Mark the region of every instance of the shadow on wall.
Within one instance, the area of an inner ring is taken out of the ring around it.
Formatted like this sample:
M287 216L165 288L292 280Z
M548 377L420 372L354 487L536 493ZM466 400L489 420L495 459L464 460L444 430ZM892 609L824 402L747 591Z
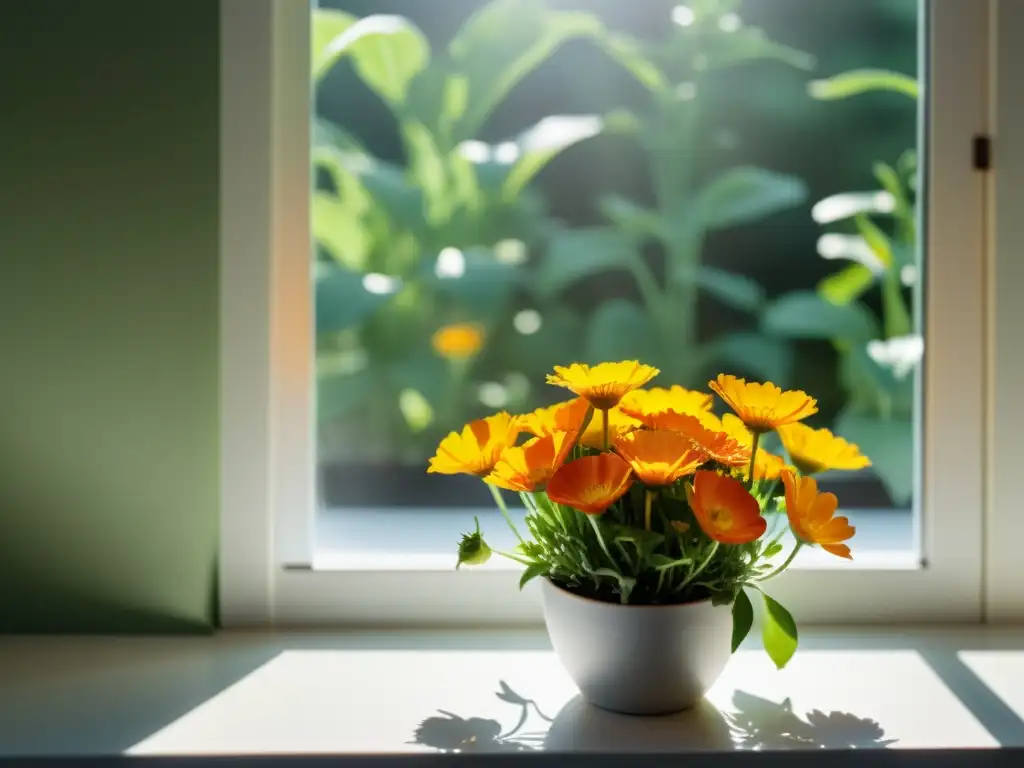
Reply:
M616 714L590 705L578 696L569 701L555 717L549 717L531 700L514 691L502 680L496 695L518 716L515 725L505 731L499 722L490 718L465 717L445 711L420 723L411 742L446 752L590 751L595 752L671 752L782 749L879 749L895 744L876 721L845 712L813 710L802 717L793 712L789 699L779 704L738 690L733 696L731 712L722 712L705 700L689 711L667 716L641 717Z

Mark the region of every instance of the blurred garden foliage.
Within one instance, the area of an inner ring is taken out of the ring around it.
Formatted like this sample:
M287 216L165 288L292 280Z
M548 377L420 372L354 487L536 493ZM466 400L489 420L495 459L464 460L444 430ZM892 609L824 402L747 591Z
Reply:
M312 73L316 95L313 148L319 448L322 462L356 465L422 464L442 434L498 407L521 412L559 397L536 386L553 364L633 358L661 367L668 379L700 387L719 369L820 393L821 421L862 444L893 499L905 504L912 489L914 369L921 353L911 301L919 270L916 253L917 5L913 0L690 0L686 6L660 0L444 0L322 0L313 16Z

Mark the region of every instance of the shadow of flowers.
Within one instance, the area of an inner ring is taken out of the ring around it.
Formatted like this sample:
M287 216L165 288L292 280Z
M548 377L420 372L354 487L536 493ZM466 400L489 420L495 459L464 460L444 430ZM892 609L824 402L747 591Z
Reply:
M532 733L522 731L533 711L544 723L551 723L552 719L546 716L532 699L528 699L515 692L503 681L499 681L499 689L495 694L497 698L519 709L517 723L505 732L498 721L489 718L471 717L465 718L443 710L438 710L440 716L430 717L421 722L414 733L412 743L428 746L444 752L497 752L534 750L544 739L546 730Z
M812 710L801 717L794 713L790 699L778 703L741 691L735 691L730 712L722 712L705 700L690 710L668 716L636 717L605 711L588 703L580 696L573 697L553 719L544 714L534 700L524 697L500 680L495 697L509 705L509 721L514 723L507 729L496 719L459 715L443 710L419 723L411 743L427 746L443 752L519 752L543 749L556 752L585 751L680 752L719 750L861 749L884 748L897 742L888 738L878 722L846 712ZM525 728L533 720L534 730Z
M732 698L734 711L725 715L737 747L741 749L817 749L884 748L896 743L897 739L886 739L884 730L878 722L841 711L823 712L816 709L808 713L802 718L794 713L790 699L777 703L737 690Z

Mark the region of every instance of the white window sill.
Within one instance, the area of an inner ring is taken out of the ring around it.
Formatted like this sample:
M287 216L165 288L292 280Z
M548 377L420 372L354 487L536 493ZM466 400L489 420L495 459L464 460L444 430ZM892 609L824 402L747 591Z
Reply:
M510 552L515 545L515 538L498 511L492 507L476 509L400 508L348 508L323 510L316 520L316 545L312 565L314 570L339 571L399 570L404 571L449 570L455 566L457 546L462 534L475 530L474 516L479 518L482 532L492 548ZM810 547L803 550L794 565L798 568L864 568L911 569L921 566L915 540L913 512L903 509L844 510L858 530L852 543L855 560L851 563ZM483 568L490 569L518 570L521 566L495 555ZM525 535L526 529L520 522L524 511L511 509L511 513Z
M0 638L0 755L130 754L134 755L430 753L475 735L465 751L684 752L698 750L839 748L981 748L1024 747L1024 630L937 629L813 631L805 633L802 648L786 670L777 673L752 641L736 655L700 709L659 719L618 716L584 705L540 632L284 634L226 633L208 638ZM515 730L524 708L496 697L502 683L540 708L528 707L524 724Z

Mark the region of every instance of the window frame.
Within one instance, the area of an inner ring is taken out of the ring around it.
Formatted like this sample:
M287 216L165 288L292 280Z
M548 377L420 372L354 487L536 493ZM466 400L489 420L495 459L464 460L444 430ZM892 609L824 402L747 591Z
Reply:
M314 339L311 283L309 5L291 0L221 0L222 432L221 545L219 571L221 626L286 625L478 625L540 622L540 603L535 589L520 595L515 571L316 571L311 568L315 510ZM923 621L978 622L984 617L983 576L995 573L982 557L987 542L983 501L997 487L984 453L992 434L1004 442L1020 434L992 430L989 348L1016 330L1006 319L1015 306L1005 287L996 291L989 268L990 180L970 163L973 137L989 132L990 33L995 11L991 0L963 3L921 0L929 10L922 34L930 36L924 147L928 205L922 224L928 249L924 283L925 354L922 366L922 449L918 452L923 553L921 568L864 568L854 565L787 572L772 590L804 623ZM1024 410L1010 407L1017 421L1024 424ZM1010 299L995 309L994 299Z

